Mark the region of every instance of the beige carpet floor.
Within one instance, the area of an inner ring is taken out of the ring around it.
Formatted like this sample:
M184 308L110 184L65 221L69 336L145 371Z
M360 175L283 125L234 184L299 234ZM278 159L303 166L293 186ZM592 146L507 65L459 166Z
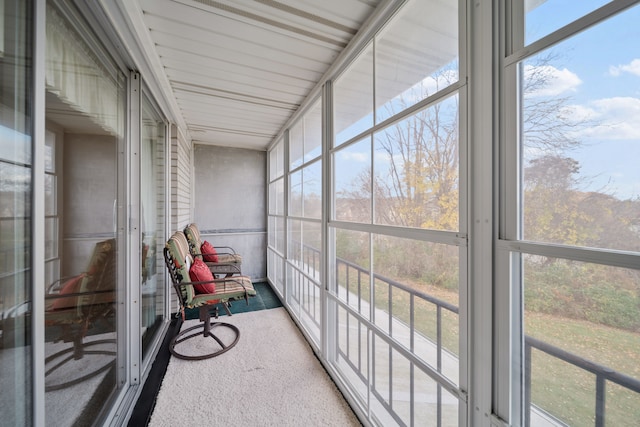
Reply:
M222 317L218 320L236 325L241 331L240 341L233 349L217 357L201 361L188 361L171 357L149 425L153 427L172 426L319 426L360 426L359 422L299 331L283 307ZM213 340L194 338L182 344L181 352L203 351L203 345ZM182 329L195 325L199 321L189 320L183 324Z

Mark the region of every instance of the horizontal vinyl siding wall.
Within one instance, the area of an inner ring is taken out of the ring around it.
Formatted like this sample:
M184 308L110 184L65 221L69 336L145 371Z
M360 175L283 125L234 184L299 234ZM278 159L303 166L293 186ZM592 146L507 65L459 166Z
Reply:
M175 165L175 179L174 193L172 195L173 207L172 205L173 216L172 231L182 230L190 222L192 201L191 196L192 180L192 147L191 142L186 140L182 133L179 131L177 137L173 138L174 142L172 145L172 165Z
M192 147L191 143L174 124L171 128L171 219L170 234L178 230L182 230L190 221L191 207ZM171 312L176 312L178 309L178 302L174 291L170 288L171 296Z

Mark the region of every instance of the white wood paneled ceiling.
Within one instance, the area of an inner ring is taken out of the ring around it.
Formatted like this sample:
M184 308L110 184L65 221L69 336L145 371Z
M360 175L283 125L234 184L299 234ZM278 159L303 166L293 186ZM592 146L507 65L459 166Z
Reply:
M170 90L173 104L193 141L198 143L263 150L267 147L373 12L383 0L123 0L120 7L131 23L156 78L163 80L165 90Z

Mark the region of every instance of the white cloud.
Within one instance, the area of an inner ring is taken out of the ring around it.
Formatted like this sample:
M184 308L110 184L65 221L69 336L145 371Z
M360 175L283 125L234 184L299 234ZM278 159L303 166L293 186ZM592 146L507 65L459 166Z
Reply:
M345 161L361 163L370 163L370 157L369 153L361 152L340 152L338 156L340 160Z
M609 71L610 75L615 76L619 76L624 72L632 74L640 77L640 59L633 59L629 64L623 65L614 66L610 66Z
M578 86L582 84L582 80L573 72L565 68L559 69L550 65L535 66L529 65L525 65L524 70L524 79L537 78L542 78L546 79L546 84L535 91L527 94L527 96L556 96L568 92L575 92Z
M580 131L580 137L614 140L640 140L640 98L626 97L612 97L592 101L586 105L580 105L572 106L573 118L588 120L597 124Z

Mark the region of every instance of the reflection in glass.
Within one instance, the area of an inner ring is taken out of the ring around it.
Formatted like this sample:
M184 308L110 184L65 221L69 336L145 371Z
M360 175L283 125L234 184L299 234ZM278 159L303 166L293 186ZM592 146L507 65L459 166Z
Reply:
M423 110L380 132L375 135L375 188L374 197L375 207L374 218L376 223L408 227L425 228L440 230L458 230L459 190L459 157L458 96L454 95L437 104Z
M605 425L627 425L630 420L640 420L640 406L631 404L638 398L628 399L627 397L640 394L640 390L631 390L625 387L611 388L611 378L621 374L640 381L640 345L640 318L637 313L640 302L640 270L634 270L533 255L524 255L524 300L525 368L530 374L525 380L525 392L530 394L532 408L524 408L532 422L543 414L539 409L570 425L590 425L597 416L595 404L597 382L601 381L608 395Z
M147 97L143 95L142 102L141 154L140 184L141 188L141 259L142 341L143 358L148 354L149 347L160 328L165 318L165 308L166 300L165 271L162 250L166 238L164 229L166 222L165 188L166 136L165 131L166 127L162 117L157 112Z
M91 49L67 17L76 15L69 11L61 12L53 2L48 2L46 29L46 118L51 162L50 179L51 202L48 233L52 254L57 250L59 267L49 269L50 278L45 285L45 417L47 425L73 425L81 420L98 423L111 403L119 386L116 360L118 347L117 325L119 308L118 259L119 236L117 232L120 166L119 147L124 137L125 78L108 59L108 54Z
M414 0L405 5L389 24L376 36L375 53L375 69L376 123L379 123L458 81L459 76L458 63L458 0L451 0L434 2Z
M32 425L32 382L31 312L30 303L32 292L31 263L31 248L32 234L31 227L32 169L32 75L32 29L33 18L30 2L19 0L4 0L1 4L0 25L2 44L0 59L0 69L2 73L0 97L1 112L0 117L0 328L0 383L3 389L0 403L1 425Z

